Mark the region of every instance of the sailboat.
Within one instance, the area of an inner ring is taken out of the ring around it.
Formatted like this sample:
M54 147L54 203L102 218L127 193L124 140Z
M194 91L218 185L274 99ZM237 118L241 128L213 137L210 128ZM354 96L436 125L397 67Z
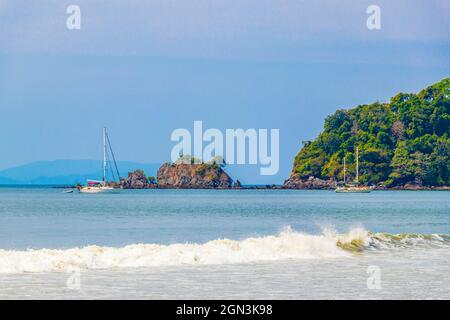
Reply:
M109 151L112 157L112 161L114 164L114 169L110 164L109 166L113 179L115 180L115 176L117 173L117 177L120 181L120 177L118 169L109 139L109 137L106 129L104 126L103 131L103 177L102 181L94 180L88 180L87 185L78 188L79 192L84 193L116 193L120 192L120 188L108 185L107 177L107 173L108 163L112 163L109 157Z
M345 156L344 159L344 185L336 188L335 191L337 193L367 193L372 192L370 188L366 186L360 186L359 183L359 149L357 146L356 151L356 177L353 183L351 184L347 184L346 181L346 167Z

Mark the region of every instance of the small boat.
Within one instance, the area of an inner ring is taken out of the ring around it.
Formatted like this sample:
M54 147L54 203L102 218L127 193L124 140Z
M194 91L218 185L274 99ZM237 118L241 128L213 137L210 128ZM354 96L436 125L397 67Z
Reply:
M336 193L370 193L371 191L371 189L370 188L366 186L362 186L354 185L355 186L349 185L345 185L347 186L337 187L335 190Z
M371 192L371 188L367 186L361 186L359 183L359 149L357 146L356 151L356 177L354 182L350 184L346 184L346 167L345 156L344 159L344 182L343 186L338 186L335 190L336 193L369 193Z
M118 193L120 192L120 188L116 188L102 185L103 186L94 186L90 187L90 186L81 187L79 190L80 193Z
M103 177L102 181L94 180L88 180L87 185L78 187L78 191L81 193L87 193L91 194L98 193L119 193L121 189L113 185L116 183L108 183L107 178L107 166L111 163L111 159L109 159L109 151L112 157L112 161L114 164L114 169L110 164L109 166L113 180L116 180L116 173L118 178L120 181L120 176L110 142L106 128L103 128Z
M116 193L120 192L120 188L116 188L111 186L108 186L106 182L103 181L89 180L86 186L79 187L79 192L84 193Z
M73 193L73 190L71 189L67 189L69 190L64 190L63 193Z

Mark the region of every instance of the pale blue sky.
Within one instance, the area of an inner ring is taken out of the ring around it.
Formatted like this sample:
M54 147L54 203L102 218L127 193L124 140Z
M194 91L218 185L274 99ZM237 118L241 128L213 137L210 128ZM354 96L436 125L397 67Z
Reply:
M229 128L280 128L280 174L272 177L260 177L258 168L232 168L232 174L246 183L279 183L289 175L293 158L300 147L300 141L314 138L321 130L324 117L338 108L346 108L375 101L385 101L399 91L413 92L450 75L450 1L287 0L234 0L64 1L15 1L0 0L0 169L37 160L69 159L95 159L101 157L101 126L109 126L114 149L119 159L143 162L162 162L168 160L173 143L169 140L172 130L183 127L191 129L195 120L203 120L204 127ZM366 7L377 3L381 8L382 30L370 31L366 28ZM77 3L81 8L81 30L70 31L66 29L66 6Z

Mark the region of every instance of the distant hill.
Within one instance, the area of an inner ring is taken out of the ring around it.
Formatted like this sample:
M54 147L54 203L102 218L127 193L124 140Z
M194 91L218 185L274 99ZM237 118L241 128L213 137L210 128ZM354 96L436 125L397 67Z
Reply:
M11 168L0 171L0 184L29 184L44 185L49 184L53 185L58 184L70 184L83 183L88 179L102 179L102 162L99 160L56 160L54 161L40 161ZM118 161L118 166L121 177L126 177L128 172L138 169L143 169L148 176L156 176L160 164L147 164L128 161Z
M295 185L311 177L330 181L343 180L343 158L347 160L347 179L353 180L355 171L355 148L359 146L360 156L360 182L374 185L379 184L389 187L403 186L407 184L422 186L450 186L450 78L446 78L416 94L400 93L390 99L389 103L376 103L361 105L349 110L339 110L325 119L324 130L314 141L304 142L304 146L296 156L291 176L285 183Z
M12 179L7 178L3 177L0 176L0 185L9 185L18 184L18 182Z

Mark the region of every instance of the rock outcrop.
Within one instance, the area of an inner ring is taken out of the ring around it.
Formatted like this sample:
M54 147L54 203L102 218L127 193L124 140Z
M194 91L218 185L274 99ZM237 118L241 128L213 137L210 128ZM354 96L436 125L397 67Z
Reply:
M143 170L136 170L136 171L128 173L128 177L126 178L121 179L120 184L124 189L141 189L152 188L156 186L155 184L150 184Z
M238 180L236 180L233 185L233 188L236 189L241 189L243 188L241 182Z
M329 180L324 180L311 176L307 178L301 178L295 175L290 176L284 183L283 188L290 189L335 189L337 185L336 181L331 179Z
M231 188L233 181L230 177L220 166L213 164L193 164L180 163L176 164L163 164L159 169L157 175L157 188L171 188L194 189L226 189Z

